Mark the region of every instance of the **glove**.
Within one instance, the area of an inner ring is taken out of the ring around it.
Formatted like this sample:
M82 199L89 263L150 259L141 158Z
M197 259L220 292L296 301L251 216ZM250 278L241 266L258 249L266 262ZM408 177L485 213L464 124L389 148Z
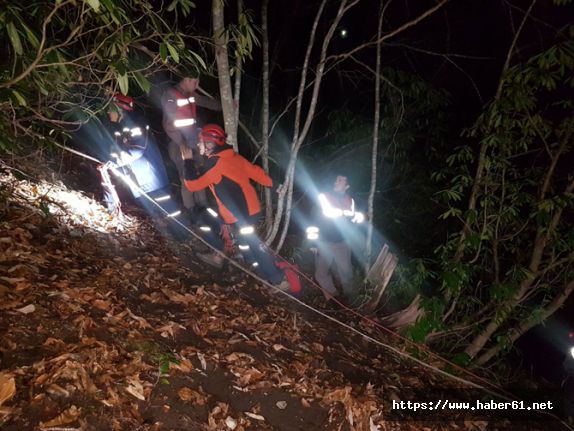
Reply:
M189 160L193 159L193 150L190 148L186 146L180 146L181 154L183 160Z
M104 165L101 165L103 170L104 169L108 170L110 169L117 168L118 166L115 162L111 161L107 161Z

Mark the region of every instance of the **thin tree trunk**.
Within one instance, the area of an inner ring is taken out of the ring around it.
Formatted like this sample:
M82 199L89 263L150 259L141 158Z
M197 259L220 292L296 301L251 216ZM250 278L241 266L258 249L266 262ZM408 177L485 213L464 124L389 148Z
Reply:
M380 76L381 70L381 46L379 42L376 47L375 94L374 107L373 130L371 161L371 170L370 189L368 199L367 221L368 225L365 251L364 272L366 276L369 272L372 254L372 243L374 215L374 199L377 183L377 170L378 148L380 113L380 96L381 80ZM383 3L381 0L379 10L379 17L377 33L377 39L381 39L383 18Z
M315 19L309 42L302 72L299 93L296 100L297 104L294 135L292 141L292 149L288 166L286 170L284 186L278 196L277 207L272 228L266 239L267 244L271 243L275 238L282 223L283 214L285 214L282 233L276 249L280 249L287 232L291 206L295 165L299 149L307 134L315 112L318 91L320 87L322 76L325 72L325 61L330 60L335 61L339 58L348 58L361 49L369 45L369 43L364 44L344 54L334 55L328 58L326 56L326 50L336 26L331 26L324 40L320 58L317 68L313 88L313 93L303 128L299 132L299 127L301 115L301 106L303 102L303 93L306 87L305 82L308 69L310 52L313 47L317 25L326 1L324 0L321 5ZM419 16L380 38L381 42L395 36L418 23L446 4L449 0L442 0L440 3ZM360 0L353 0L346 6L348 0L342 0L335 21L339 22L341 17Z
M522 322L510 331L507 336L509 343L513 343L525 333L532 328L545 320L557 311L564 303L568 298L574 289L574 281L567 284L563 291L559 294L544 308L542 313L531 317ZM497 344L481 355L476 361L476 365L481 366L485 364L494 357L499 354L503 347L501 344Z
M237 56L236 61L236 65L234 85L233 99L234 119L235 123L236 135L239 122L239 107L241 87L242 75L242 60L241 56ZM238 22L240 21L243 13L243 0L237 0L238 16Z
M323 41L319 62L315 71L315 78L311 100L304 124L292 150L289 165L290 171L288 172L289 176L288 187L287 200L285 208L285 218L280 238L277 244L276 251L280 250L286 237L289 226L290 219L296 162L299 150L307 135L315 114L319 91L325 70L325 61L327 56L327 52L330 42L339 23L346 12L352 7L357 4L359 0L352 0L347 6L347 0L342 0L336 15Z
M468 210L473 212L476 208L477 200L485 168L487 147L484 141L481 145L472 189L469 197ZM494 99L495 102L499 100L502 94L502 90L504 85L504 78L506 73L509 68L511 59L513 55L518 39L527 19L529 16L537 0L532 1L522 20L520 25L511 43L500 75L500 79ZM455 262L459 262L462 258L464 250L464 242L470 231L470 224L467 218L460 241L454 257Z
M227 44L225 39L224 8L224 4L223 0L212 0L213 37L215 49L215 55L217 66L222 109L223 113L225 130L227 134L227 140L229 144L233 146L234 150L238 151L237 140L237 127L235 110L231 82Z
M291 146L294 148L299 134L299 128L303 98L309 66L310 55L315 42L316 30L327 0L323 0L316 14L312 27L301 73L301 79L297 97L294 130L294 134ZM273 224L266 240L269 246L274 240L278 232L282 218L285 198L288 191L288 183L290 176L291 157L286 173L283 187L279 193L275 215Z
M486 164L486 160L487 146L485 142L481 142L474 179L468 203L468 213L472 214L476 208L479 193ZM499 100L502 94L505 74L509 68L516 44L526 21L530 14L537 0L532 1L522 20L520 25L515 34L510 46L500 75L500 79L494 99L495 102ZM454 262L457 263L461 261L464 253L465 243L466 239L471 231L469 215L465 220L461 236L453 258ZM451 302L448 310L442 318L444 323L455 310L460 292L452 298L448 291L445 298Z
M539 273L542 256L548 240L558 225L563 211L563 209L559 209L553 216L547 229L539 228L534 243L529 266L529 276L523 280L517 293L509 300L498 308L503 312L491 319L487 326L469 345L464 351L470 358L474 358L484 347L496 330L505 322L512 311L524 298L526 294L530 291L532 285ZM566 188L565 193L571 193L574 189L574 180L573 178ZM547 175L552 175L552 172L548 172Z
M269 67L269 49L268 26L268 0L263 0L261 12L262 32L262 57L263 61L262 70L262 127L261 131L262 153L262 164L265 172L269 174L269 90L270 86ZM265 188L265 226L267 230L271 228L273 218L271 188Z

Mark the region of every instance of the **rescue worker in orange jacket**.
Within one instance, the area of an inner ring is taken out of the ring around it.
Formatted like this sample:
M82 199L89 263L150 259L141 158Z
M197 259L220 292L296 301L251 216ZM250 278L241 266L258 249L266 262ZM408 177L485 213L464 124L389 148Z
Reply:
M163 114L163 127L170 140L168 147L169 156L175 165L181 180L181 196L183 205L192 217L207 206L206 192L202 189L192 193L183 185L184 177L184 169L181 154L182 149L186 147L192 149L197 163L201 159L197 147L197 119L196 106L204 107L213 110L221 110L220 103L213 99L195 93L199 85L199 78L184 77L176 86L165 91L161 99Z
M257 273L271 283L283 290L288 290L290 286L283 273L275 264L275 259L266 252L262 243L255 232L255 225L261 213L261 206L252 181L271 188L274 183L261 167L253 164L227 146L223 129L215 124L204 125L199 134L199 151L208 158L203 168L199 170L193 162L193 152L187 148L182 151L182 156L185 161L185 185L191 192L209 188L217 202L219 213L225 224L230 225L236 237L239 249L248 264L252 265ZM211 254L198 254L199 258L210 265L221 267L223 263L223 257L216 253Z

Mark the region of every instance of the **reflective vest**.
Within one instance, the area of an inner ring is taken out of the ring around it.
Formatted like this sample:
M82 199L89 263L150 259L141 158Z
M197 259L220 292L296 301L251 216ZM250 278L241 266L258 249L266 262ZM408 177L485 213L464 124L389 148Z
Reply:
M196 107L195 98L192 96L187 97L182 93L174 89L173 93L175 97L174 103L175 101L177 108L173 122L173 125L177 128L192 126L196 125Z
M342 216L352 218L355 214L355 202L347 193L339 195L328 193L322 193L318 196L323 215L329 218L337 218Z

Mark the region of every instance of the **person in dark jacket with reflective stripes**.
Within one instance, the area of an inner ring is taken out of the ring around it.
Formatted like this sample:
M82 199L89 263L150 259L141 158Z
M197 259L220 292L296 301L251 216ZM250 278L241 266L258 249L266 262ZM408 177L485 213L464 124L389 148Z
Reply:
M183 205L192 217L208 205L205 191L201 190L191 193L184 185L184 168L181 153L183 148L192 148L196 161L201 158L197 148L197 106L216 111L221 111L220 102L198 94L199 78L184 77L177 85L166 90L162 95L161 102L163 113L162 125L169 138L168 151L170 158L174 163L181 180L181 196Z
M201 190L206 188L210 189L218 205L218 211L225 224L230 225L236 236L239 249L243 255L247 263L253 265L256 272L268 281L283 290L289 290L289 284L286 280L283 272L275 264L275 259L266 252L262 243L255 231L255 225L261 213L261 206L252 181L267 187L272 187L273 183L271 179L262 168L249 162L243 157L227 146L223 129L219 125L209 124L204 126L199 134L199 148L201 153L208 158L202 170L198 170L193 161L193 154L191 150L183 150L182 155L185 161L185 186L191 191ZM215 252L214 254L198 254L199 258L210 265L221 267L223 263L223 257Z
M323 290L324 295L328 299L338 296L338 292L335 288L332 271L336 274L346 296L351 296L353 292L352 278L353 274L349 236L355 233L354 224L363 222L364 218L363 214L355 210L355 203L353 199L347 192L349 187L347 177L339 174L335 180L332 190L321 193L317 196L317 210L315 216L315 225L307 228L307 237L311 242L315 257L315 278Z

